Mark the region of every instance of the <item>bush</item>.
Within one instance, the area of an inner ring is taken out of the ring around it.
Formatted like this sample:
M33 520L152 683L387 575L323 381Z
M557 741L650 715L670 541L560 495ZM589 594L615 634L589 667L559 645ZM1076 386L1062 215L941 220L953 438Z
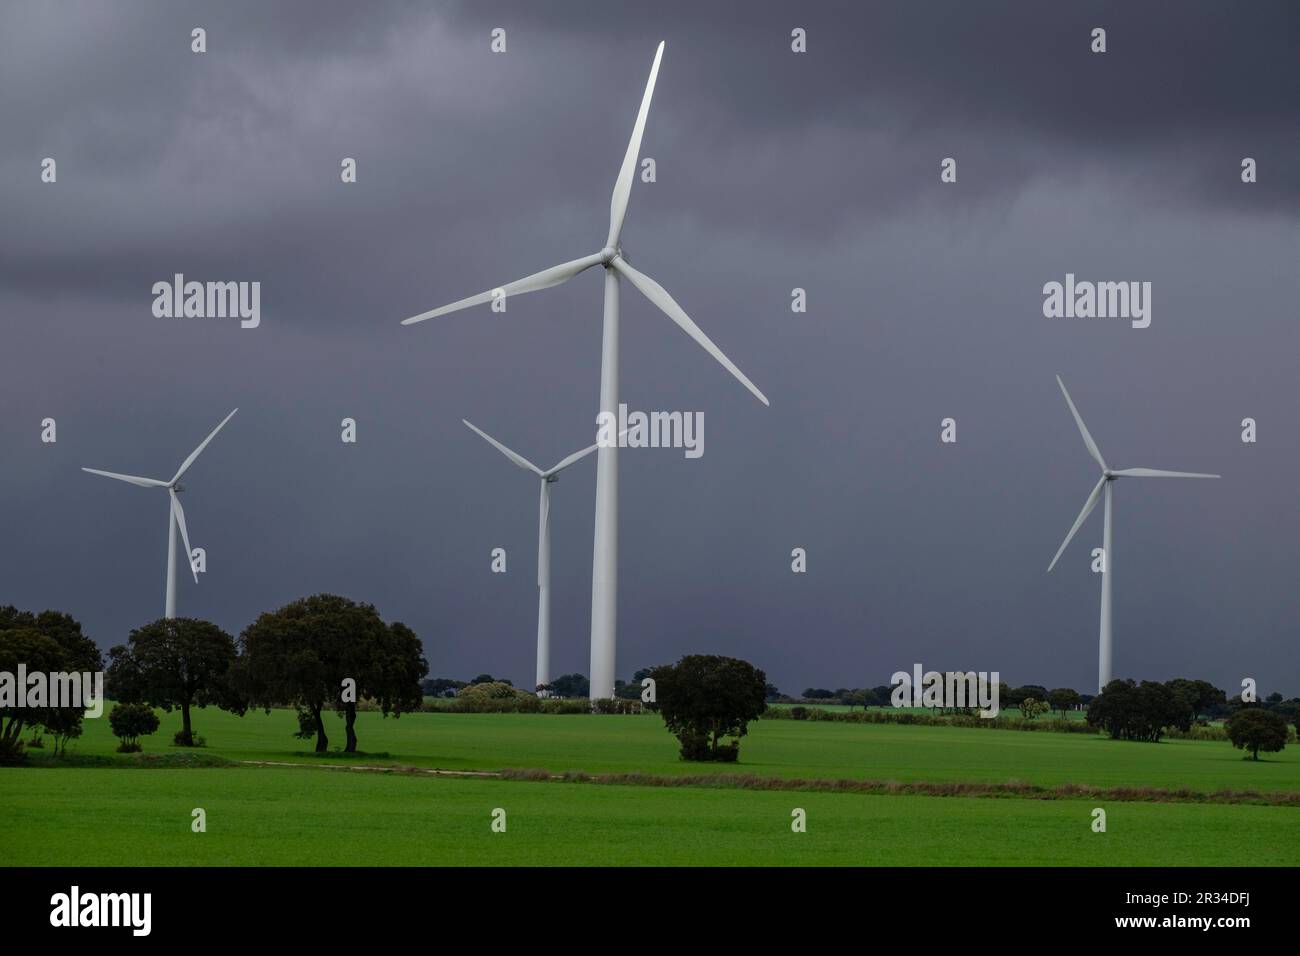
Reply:
M808 715L808 708L801 706L794 706L788 710L790 718L798 720L806 719ZM783 716L780 712L785 708L773 708L769 709L768 716Z
M462 690L455 699L452 707L454 711L468 713L502 713L541 712L541 702L535 695L519 690L504 682L498 681L471 684Z
M159 719L149 706L142 704L116 704L109 715L109 721L113 734L123 740L117 751L124 753L137 752L141 750L138 737L155 733L159 726Z
M591 711L589 701L579 699L547 698L539 700L539 712L546 714L587 714Z
M639 714L643 712L643 704L638 696L636 699L618 698L600 699L590 702L592 709L596 714Z

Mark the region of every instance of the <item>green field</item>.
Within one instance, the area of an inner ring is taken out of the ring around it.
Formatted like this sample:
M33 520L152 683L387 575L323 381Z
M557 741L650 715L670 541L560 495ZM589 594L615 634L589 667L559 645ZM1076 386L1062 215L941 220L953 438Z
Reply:
M1295 809L1272 807L1125 803L1108 806L1108 833L1092 833L1089 802L727 791L436 778L307 770L238 768L177 770L21 770L0 774L0 842L10 865L198 865L699 864L967 865L1300 864ZM191 810L199 806L207 812L207 833L191 833ZM790 832L793 807L808 811L807 833ZM491 812L506 809L507 832L490 832Z
M296 740L293 712L253 713L241 718L208 709L195 714L195 729L209 741L203 754L234 760L301 763L301 768L244 766L198 769L55 767L36 750L30 767L0 770L0 848L10 864L756 864L1205 865L1300 864L1300 807L1106 801L1108 832L1091 832L1092 799L945 797L525 781L337 770L330 767L393 765L460 770L527 768L595 773L699 774L703 768L677 760L675 742L654 716L408 714L397 720L359 714L360 754L345 758L311 756L310 742ZM778 778L985 782L1300 792L1300 748L1292 746L1255 764L1225 742L1126 743L1090 735L780 720L756 722L742 744L740 764L715 769ZM72 757L112 756L115 744L105 720L87 720ZM169 743L180 721L174 712L144 744L149 753L178 753ZM507 810L507 833L490 832L490 814L496 806ZM790 832L793 807L808 810L807 833ZM190 832L191 809L207 811L208 833ZM342 743L341 721L330 722L331 746Z

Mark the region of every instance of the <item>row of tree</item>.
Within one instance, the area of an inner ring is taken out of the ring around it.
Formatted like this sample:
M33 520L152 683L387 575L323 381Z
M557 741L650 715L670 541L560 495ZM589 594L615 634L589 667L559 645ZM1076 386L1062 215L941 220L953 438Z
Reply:
M211 622L190 618L159 619L132 631L126 643L110 648L105 693L121 705L142 705L181 713L182 726L174 742L186 747L202 743L193 730L193 709L214 706L241 715L251 707L295 707L299 712L300 737L315 737L318 753L329 747L324 714L335 709L345 720L346 752L357 750L355 725L358 702L369 701L385 716L418 708L423 698L421 683L428 669L419 637L402 622L385 623L373 606L335 595L319 594L262 614L235 638ZM8 607L0 609L0 671L16 672L19 661L30 671L101 671L101 653L70 616L48 611L36 616ZM23 726L40 726L64 740L80 733L81 708L36 711L26 707L0 708L0 746L10 757L20 753ZM139 728L141 719L127 711L118 721Z
M1104 729L1113 739L1157 741L1171 728L1187 732L1200 714L1222 708L1230 711L1224 726L1230 740L1235 747L1249 751L1253 759L1258 760L1259 752L1276 752L1282 750L1288 738L1287 717L1296 723L1296 732L1300 737L1300 699L1282 700L1280 694L1263 702L1235 702L1230 707L1224 693L1206 682L1177 679L1166 683L1117 679L1110 682L1088 707L1087 720L1090 725Z

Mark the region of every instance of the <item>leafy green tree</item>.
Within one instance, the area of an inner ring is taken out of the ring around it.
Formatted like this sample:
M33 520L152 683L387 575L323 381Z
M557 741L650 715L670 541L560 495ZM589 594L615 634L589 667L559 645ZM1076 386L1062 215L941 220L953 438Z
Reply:
M182 728L174 740L178 746L194 746L191 709L211 705L242 715L247 708L231 681L231 670L236 661L236 643L229 634L211 622L190 618L158 619L131 632L126 645L118 645L110 650L109 682L122 702L142 702L169 712L175 708L181 711Z
M863 690L846 690L838 694L841 703L847 705L850 711L856 706L861 706L865 709L867 705L867 694L870 692Z
M1225 728L1234 748L1251 751L1251 759L1258 761L1258 754L1261 750L1267 753L1282 751L1287 741L1287 724L1281 715L1257 706L1240 709L1226 722Z
M743 660L713 655L687 655L674 665L658 667L651 673L656 683L659 710L669 731L679 738L683 760L737 760L740 738L746 734L748 722L758 718L766 709L766 675ZM726 737L737 738L725 746L721 740Z
M1087 718L1089 725L1103 727L1113 739L1159 741L1166 727L1174 727L1185 730L1190 727L1193 716L1191 706L1162 683L1143 680L1140 685L1131 680L1116 679L1111 681L1089 704Z
M344 699L345 681L355 681L355 697L376 701L385 716L416 708L422 700L420 682L428 671L420 642L412 630L401 623L386 626L373 606L334 595L318 594L261 615L241 634L243 692L251 702L269 709L279 705L294 706L311 715L318 753L329 749L322 713L327 706L337 709L346 719L347 752L356 752L356 699Z
M803 693L803 698L807 700L831 700L834 696L834 692L825 688L806 688Z
M1063 719L1067 717L1067 711L1080 703L1080 696L1078 692L1069 688L1058 688L1050 691L1047 696L1047 700L1053 709L1060 711Z
M109 714L109 721L112 732L123 741L117 749L122 753L136 752L141 749L137 738L157 732L159 719L152 709L146 705L137 703L118 703Z
M563 698L580 698L589 696L589 681L587 677L579 673L574 673L561 676L552 680L550 687L553 696Z
M13 699L0 702L0 758L6 762L24 760L21 735L25 726L41 727L51 714L49 708L25 706L27 688L18 684L19 665L24 663L29 673L41 672L48 673L60 671L64 658L63 651L55 641L31 627L25 627L0 631L0 673L11 675Z
M94 674L102 670L102 656L93 641L83 633L80 623L68 614L50 610L34 614L6 605L0 607L0 671L16 675L19 663L24 664L29 673ZM84 707L29 707L0 706L0 759L21 759L22 745L20 737L24 726L37 731L43 729L55 736L55 753L70 739L80 735ZM15 688L22 693L26 688Z
M1166 683L1167 687L1181 700L1191 707L1195 715L1215 716L1225 711L1227 702L1225 692L1206 681L1183 678L1176 678Z
M1031 720L1046 712L1049 708L1048 702L1031 697L1026 697L1020 702L1019 707L1023 717Z
M456 692L467 686L467 682L448 678L430 678L423 681L421 685L424 695L438 697L449 697L454 696Z

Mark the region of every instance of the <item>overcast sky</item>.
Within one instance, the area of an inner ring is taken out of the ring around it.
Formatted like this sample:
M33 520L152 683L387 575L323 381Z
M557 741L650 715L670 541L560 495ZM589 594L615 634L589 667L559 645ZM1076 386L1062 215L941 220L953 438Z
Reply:
M535 650L537 485L460 424L465 417L544 466L591 442L599 388L601 276L597 268L558 288L403 328L400 319L600 249L613 185L658 40L667 42L641 155L656 159L657 182L635 182L623 243L634 265L656 278L772 401L766 409L654 307L623 285L622 398L632 409L704 412L705 455L636 449L621 454L619 676L696 651L743 656L784 689L876 685L913 666L999 671L1006 681L1094 689L1100 578L1088 569L1103 523L1097 510L1050 575L1044 571L1098 476L1053 380L1062 375L1109 464L1222 473L1221 482L1120 481L1115 494L1115 675L1143 678L1190 676L1300 695L1296 261L1300 242L1300 9L1293 3L672 3L57 3L4 0L0 23L0 602L72 612L105 649L162 612L167 495L81 473L81 465L164 478L232 407L241 409L186 477L188 530L210 563L199 584L180 580L177 610L238 632L260 612L321 590L368 601L421 634L433 674L466 677L486 670L531 685ZM573 467L553 489L553 671L587 671L595 458ZM153 317L151 285L178 272L191 279L261 282L261 324ZM1042 286L1065 278L1151 281L1153 322L1044 318ZM358 183L340 183L341 158L357 158ZM942 158L957 158L958 183L940 183ZM939 442L942 418L957 419L957 444ZM791 313L791 288L807 289L808 313ZM1108 53L1089 52L1095 26L1107 28ZM343 417L357 419L357 444L339 441ZM1258 420L1258 443L1241 443L1242 418ZM489 572L494 547L507 549L508 573ZM190 52L192 28L206 28L208 53ZM807 549L808 573L791 573L793 547ZM58 183L41 183L42 158L56 158ZM790 51L792 28L806 28L808 53ZM1258 183L1240 182L1245 156L1258 161ZM57 444L40 442L44 417L57 419ZM506 29L507 53L489 51L494 27Z

